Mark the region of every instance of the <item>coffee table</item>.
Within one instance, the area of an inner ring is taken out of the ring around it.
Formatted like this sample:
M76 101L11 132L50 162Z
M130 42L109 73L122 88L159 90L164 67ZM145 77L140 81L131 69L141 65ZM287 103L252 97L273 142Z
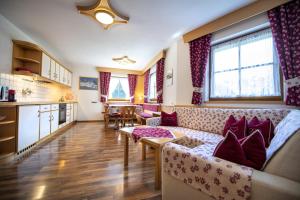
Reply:
M152 147L155 151L155 188L157 189L161 189L161 152L163 145L167 143L168 142L173 142L180 139L184 136L185 136L183 133L179 132L172 132L175 136L175 138L141 138L139 142L141 142L142 146L142 160L146 160L146 146L148 146ZM129 145L129 139L132 138L131 135L135 127L124 127L126 128L122 128L119 130L125 141L124 148L124 167L128 166Z

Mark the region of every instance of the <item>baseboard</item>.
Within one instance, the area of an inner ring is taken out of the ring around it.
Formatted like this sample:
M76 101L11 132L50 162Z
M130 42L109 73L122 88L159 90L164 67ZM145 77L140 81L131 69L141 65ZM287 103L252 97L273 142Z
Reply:
M100 122L104 122L104 120L78 120L77 123L87 123Z

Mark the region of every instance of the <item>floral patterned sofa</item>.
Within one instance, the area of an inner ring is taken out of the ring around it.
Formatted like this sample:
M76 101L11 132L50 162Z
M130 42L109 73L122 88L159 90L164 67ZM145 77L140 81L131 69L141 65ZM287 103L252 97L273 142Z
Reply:
M255 116L261 119L270 118L276 127L291 111L290 109L230 109L208 108L176 107L164 107L163 110L170 112L176 111L178 118L178 127L163 127L173 131L177 131L184 132L186 136L175 143L169 143L163 148L162 157L162 195L164 200L189 199L253 199L300 199L300 156L298 156L300 149L300 131L298 130L284 145L267 163L262 171L255 170L251 168L240 165L212 156L214 150L217 144L223 139L222 132L225 122L228 116L233 115L237 118L244 116L249 120ZM146 124L150 126L160 126L160 117L155 118L147 119Z

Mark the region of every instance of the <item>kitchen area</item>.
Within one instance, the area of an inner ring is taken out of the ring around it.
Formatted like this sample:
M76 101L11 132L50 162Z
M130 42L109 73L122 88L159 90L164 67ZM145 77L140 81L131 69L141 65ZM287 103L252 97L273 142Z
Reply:
M32 43L16 40L12 40L12 73L0 73L0 162L20 156L41 144L47 140L51 139L51 137L64 131L71 127L77 120L77 111L78 107L76 99L72 92L72 72L40 47Z

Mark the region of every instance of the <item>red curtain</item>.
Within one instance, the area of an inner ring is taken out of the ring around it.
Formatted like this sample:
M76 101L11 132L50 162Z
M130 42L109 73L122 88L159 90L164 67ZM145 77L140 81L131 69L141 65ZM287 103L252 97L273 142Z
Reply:
M161 58L157 63L156 68L156 81L157 97L157 103L163 103L163 89L164 73L164 66L165 58Z
M105 103L107 101L108 97L109 86L111 74L110 72L100 72L100 77L99 82L100 82L99 86L100 84L99 90L100 88L100 101Z
M144 75L144 103L147 103L148 101L148 95L149 83L149 79L150 69L146 71Z
M300 106L300 1L296 0L285 4L268 11L268 15L270 22L273 36L275 41L280 63L285 80L285 85L287 88L287 93L285 102L288 105Z
M129 89L130 97L130 102L133 103L134 103L134 97L135 91L137 80L137 75L132 74L128 74Z
M190 47L190 60L191 70L192 82L194 89L192 99L192 104L199 105L202 103L202 98L203 88L205 76L206 67L209 55L211 38L212 34L208 34L192 41L189 43Z

